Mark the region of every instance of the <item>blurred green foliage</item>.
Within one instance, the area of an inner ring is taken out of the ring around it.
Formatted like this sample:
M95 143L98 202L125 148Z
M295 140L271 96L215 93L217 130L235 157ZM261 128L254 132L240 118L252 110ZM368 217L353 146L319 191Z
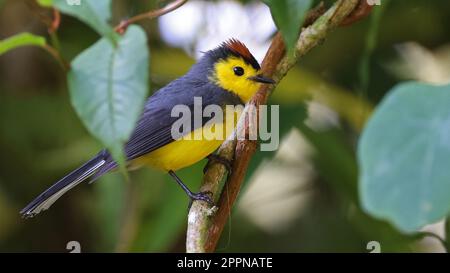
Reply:
M130 172L131 182L125 182L119 173L108 174L92 185L81 185L60 199L49 211L29 220L21 220L18 211L45 188L95 154L102 146L88 135L70 104L64 74L58 64L38 48L19 48L0 57L0 251L32 252L43 251L65 252L67 242L75 240L80 242L84 252L112 251L183 251L188 199L167 175L148 169ZM316 174L310 190L313 197L296 219L283 231L271 233L260 228L239 210L234 213L222 237L218 251L333 252L367 252L367 242L375 240L381 242L381 251L421 251L416 235L404 235L387 223L367 215L360 207L357 195L358 172L355 153L358 136L372 109L392 86L401 81L386 69L386 64L397 57L396 44L413 40L431 50L449 44L450 30L446 25L450 14L450 3L445 0L390 1L379 22L377 45L373 50L368 64L370 79L365 96L361 97L359 65L366 49L365 40L372 24L367 19L331 33L324 43L305 56L279 85L270 102L280 105L281 131L284 137L293 128L298 129L315 151L311 159ZM171 48L162 42L157 32L157 21L153 20L142 23L148 34L152 53L150 77L153 91L186 72L194 61L178 49ZM46 36L46 27L24 1L0 1L0 40L23 31ZM70 60L98 39L98 34L78 20L63 15L61 28L58 32L63 56ZM337 113L341 125L316 131L303 123L306 117L305 101L313 99L328 107ZM123 18L162 5L168 1L135 1L131 4L123 0L113 1L112 23L118 23ZM199 185L205 160L180 172L180 176L195 190ZM264 162L271 162L275 153L257 152L247 177L249 181ZM241 191L246 192L248 184Z

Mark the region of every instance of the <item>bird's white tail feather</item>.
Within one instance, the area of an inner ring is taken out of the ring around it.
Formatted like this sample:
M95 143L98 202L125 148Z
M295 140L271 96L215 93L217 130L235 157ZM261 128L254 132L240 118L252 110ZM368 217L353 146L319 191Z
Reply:
M48 190L35 199L35 200L20 212L25 217L31 217L39 213L44 210L46 210L57 200L65 193L80 183L84 181L96 172L101 166L105 164L105 160L102 159L91 166L62 188L51 194L47 196ZM71 175L70 173L67 177ZM59 183L58 181L55 185Z

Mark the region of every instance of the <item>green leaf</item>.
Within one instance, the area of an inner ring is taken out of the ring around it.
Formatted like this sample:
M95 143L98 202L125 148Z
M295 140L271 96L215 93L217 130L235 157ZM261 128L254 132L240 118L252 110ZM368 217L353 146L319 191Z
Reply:
M68 83L73 106L90 133L100 140L109 150L117 161L123 163L123 145L128 139L134 128L143 108L148 92L148 60L149 56L146 35L142 28L137 26L130 26L125 34L120 37L116 46L109 42L105 37L78 55L71 64L71 70L68 75Z
M307 12L311 6L313 0L263 0L269 7L274 21L282 35L288 49L288 52L292 52L295 47L303 21Z
M450 211L450 175L449 171L450 159L450 86L436 86L419 83L407 83L396 86L382 102L369 121L360 140L358 150L358 156L360 171L360 198L363 206L368 212L377 217L389 220L401 230L407 232L415 231L423 226L437 221L447 216Z
M9 51L18 47L25 46L38 46L43 47L46 45L46 41L44 37L25 32L10 37L6 39L2 40L0 40L0 55L1 55Z
M115 42L118 38L118 34L114 32L113 28L108 24L111 16L111 0L79 0L79 6L77 0L53 0L53 5L59 10L64 13L75 17L82 21L97 31L100 35L105 36L109 38Z

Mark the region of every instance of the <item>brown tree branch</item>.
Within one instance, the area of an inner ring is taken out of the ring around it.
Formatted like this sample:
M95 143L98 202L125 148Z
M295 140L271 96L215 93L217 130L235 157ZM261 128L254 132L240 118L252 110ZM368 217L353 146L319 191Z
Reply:
M367 1L359 1L359 3L355 9L339 24L342 26L344 26L352 24L368 16L371 12L374 6L372 3L372 5Z
M257 142L249 140L237 140L232 139L225 142L218 151L219 155L226 158L234 158L231 177L224 186L219 199L217 212L208 208L204 202L194 202L189 213L186 248L187 252L213 252L215 248L235 202L244 179L250 161L257 148ZM280 34L275 36L262 64L262 69L265 76L271 77L278 83L303 55L316 46L354 10L359 0L339 0L327 11L313 23L302 31L296 45L294 56L289 57L285 56L285 47ZM219 185L225 173L224 166L214 165L207 170L202 183L201 190L207 189L212 191L214 200L219 196L218 190ZM273 85L263 85L249 104L257 106L267 103L267 99L277 84ZM244 127L249 125L244 122Z

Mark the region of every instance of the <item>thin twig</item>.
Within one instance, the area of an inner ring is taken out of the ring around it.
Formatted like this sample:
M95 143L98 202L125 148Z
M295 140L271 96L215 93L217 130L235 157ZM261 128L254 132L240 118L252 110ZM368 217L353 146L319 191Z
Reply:
M61 19L61 16L59 11L55 8L53 8L53 19L49 27L48 28L49 33L51 34L55 32L56 32L59 27Z
M241 140L237 141L227 141L221 147L218 153L221 156L234 159L231 177L224 187L218 202L218 211L212 216L207 213L207 207L199 202L194 202L189 214L187 244L187 252L213 252L215 248L235 202L245 176L250 161L257 148L257 142L249 140ZM324 14L317 19L314 23L303 30L300 35L293 58L285 56L285 47L280 34L275 36L262 64L262 69L265 76L271 77L278 83L301 57L321 42L331 30L337 27L356 6L359 0L339 0ZM214 166L207 170L203 182L202 188L212 185L218 185L223 178L224 168L219 166ZM267 99L277 84L271 86L267 85L262 86L250 103L256 106L267 103ZM219 194L213 191L214 198Z
M52 46L47 44L43 46L43 49L47 51L50 55L54 57L61 66L66 73L69 70L70 66L63 58L60 53L60 45L58 37L56 33L58 29L60 24L61 18L60 12L56 9L52 7L52 12L53 16L52 17L48 15L48 9L44 8L38 4L35 0L31 0L26 2L32 12L39 17L40 21L42 21L46 26L52 42Z
M50 34L56 31L59 27L61 18L60 13L56 8L52 8L52 16L49 15L49 9L39 5L35 0L27 0L26 3L31 11L33 13L38 17L41 22L45 24L49 33Z
M48 52L48 53L54 57L61 66L66 73L70 68L70 65L64 60L56 49L51 46L47 44L42 47Z
M150 11L145 13L139 14L128 19L123 20L120 24L116 26L114 30L118 33L122 34L126 29L129 25L145 19L151 19L156 18L163 15L175 10L185 4L188 0L177 0L172 2L164 7L160 9Z
M448 254L449 251L447 242L441 237L438 235L434 233L425 231L426 232L420 232L419 234L422 238L425 237L429 237L437 239Z

